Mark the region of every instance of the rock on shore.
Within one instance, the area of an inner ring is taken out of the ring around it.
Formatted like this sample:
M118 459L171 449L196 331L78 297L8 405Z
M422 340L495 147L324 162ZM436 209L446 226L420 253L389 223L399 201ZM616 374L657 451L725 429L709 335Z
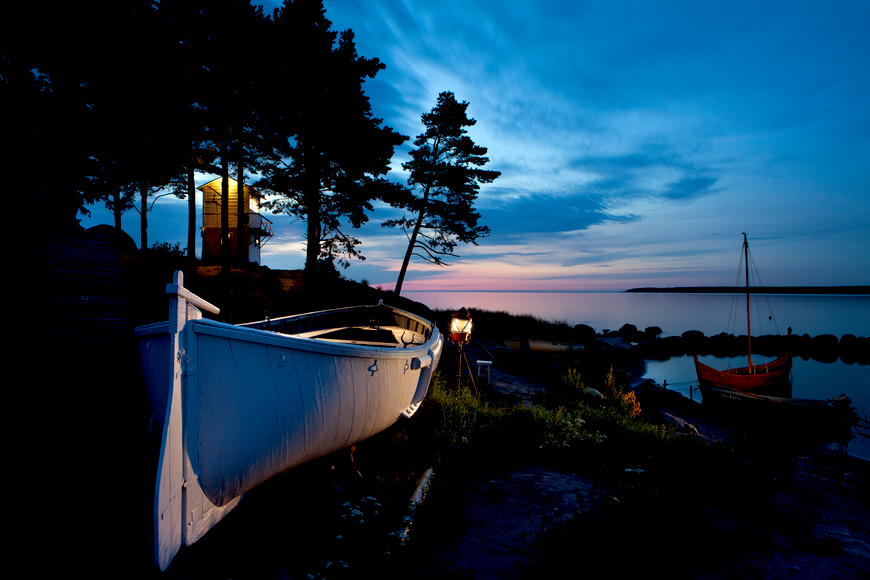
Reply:
M620 330L604 334L600 339L610 343L620 339L631 344L631 354L645 360L666 360L671 357L694 354L733 357L747 354L747 336L722 333L707 337L700 331L690 329L679 336L659 337L656 328L649 328L642 332L627 323ZM806 359L810 358L823 362L833 362L839 359L846 363L870 364L870 340L847 333L839 338L828 333L812 337L804 335L764 335L752 338L753 353L768 356L781 356L787 353Z

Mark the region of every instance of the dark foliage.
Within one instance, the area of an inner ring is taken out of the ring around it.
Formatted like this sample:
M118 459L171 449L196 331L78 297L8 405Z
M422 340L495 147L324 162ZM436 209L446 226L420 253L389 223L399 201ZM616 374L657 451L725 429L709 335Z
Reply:
M321 2L287 1L274 13L275 40L280 42L271 48L274 53L294 56L274 63L279 69L279 75L288 79L288 86L301 87L305 90L279 91L281 106L290 112L280 119L268 142L269 154L262 168L263 178L257 186L278 197L263 204L277 213L285 213L307 223L306 271L318 270L318 260L347 267L349 258L363 259L357 248L361 242L341 229L346 222L356 229L368 220L366 212L372 211L371 200L383 196L382 189L391 187L384 179L395 147L407 140L373 116L368 96L363 92L363 83L386 67L377 59L357 55L353 30L334 31Z
M15 168L13 190L27 191L45 213L50 229L75 230L78 215L88 213L87 205L103 200L115 214L115 227L120 227L121 215L132 208L140 214L142 247L147 247L147 220L155 192L169 185L169 193L194 200L193 171L206 171L243 180L246 172L266 175L265 186L284 197L273 208L309 221L309 268L320 259L356 257L359 241L339 230L343 219L355 227L366 221L371 199L380 196L393 147L407 140L374 117L361 85L385 67L379 60L357 55L352 30L332 31L321 0L288 0L270 16L250 0L133 0L121 3L102 0L88 3L53 3L50 7L17 5L5 15L10 31L0 44L0 87L6 109L4 138L14 146L5 164ZM195 204L190 204L188 247L195 243ZM221 215L225 249L230 249L227 215Z

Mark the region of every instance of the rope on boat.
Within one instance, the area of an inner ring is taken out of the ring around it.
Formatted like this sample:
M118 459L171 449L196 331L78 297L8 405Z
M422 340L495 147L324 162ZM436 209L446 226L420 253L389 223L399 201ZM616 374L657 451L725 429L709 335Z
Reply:
M763 284L760 277L760 274L755 263L754 258L747 248L747 252L752 266L751 270L758 281L757 287L763 288ZM768 306L768 311L770 312L769 319L773 321L777 334L781 334L776 320L773 316L772 308L770 305L769 298L766 293L762 293L763 296ZM758 308L758 301L756 301L756 309L758 318L760 324L761 320L760 312Z
M748 256L749 274L758 283L752 288L755 288L756 301L755 302L757 319L759 324L758 335L762 335L762 320L758 303L757 295L761 293L767 304L769 313L769 319L773 322L777 334L782 334L775 318L766 292L758 292L759 289L763 289L763 284L758 270L751 252L747 245L746 252ZM730 330L733 334L737 334L736 326L739 316L737 312L738 300L739 292L735 292L732 297L732 304L726 329ZM735 284L735 288L740 287L740 280L744 266L744 254L743 249L741 246L740 258L738 266L737 277ZM747 281L747 285L751 285L751 281Z
M654 382L651 383L658 388L665 391L671 391L682 394L685 397L688 392L688 398L694 402L694 392L700 390L698 380L697 380L683 381L669 384L666 380L660 385ZM683 388L688 385L689 389Z
M667 386L679 386L692 385L698 383L698 381L696 380L690 380L692 381L688 381L673 383L671 383Z
M691 382L690 385L690 389L681 388L677 389L672 389L669 384L666 390L675 392L679 393L683 396L688 396L690 400L694 401L694 394L698 392L698 387L691 388Z

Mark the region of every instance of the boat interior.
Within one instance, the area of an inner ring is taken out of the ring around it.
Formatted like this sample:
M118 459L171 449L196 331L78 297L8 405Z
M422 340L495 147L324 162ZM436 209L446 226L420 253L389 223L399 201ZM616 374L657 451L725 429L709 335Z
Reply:
M371 346L403 348L423 344L429 339L432 333L431 324L409 313L383 305L346 308L336 311L317 312L239 325L245 327L271 331L303 338L312 338L331 342Z
M306 338L314 338L333 342L374 346L390 346L400 348L423 344L426 340L423 335L401 327L349 327L333 329L319 330L303 333L294 334L294 336Z

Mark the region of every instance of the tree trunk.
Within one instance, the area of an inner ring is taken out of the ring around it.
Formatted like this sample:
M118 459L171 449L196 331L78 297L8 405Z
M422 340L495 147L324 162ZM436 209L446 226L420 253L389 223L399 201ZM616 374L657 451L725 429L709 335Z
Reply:
M422 222L425 216L428 199L429 190L428 186L424 193L421 209L414 227L398 278L394 291L398 295L400 295L406 273L415 245L417 237L421 228Z
M240 265L245 265L249 260L248 246L246 233L247 215L244 192L244 174L242 130L241 124L238 129L237 146L237 218L236 247L236 262Z
M193 160L191 160L191 164L188 169L187 175L188 183L188 232L187 259L191 264L195 263L196 257L195 249L196 231L195 175L194 174Z
M148 250L147 229L147 213L148 187L143 183L138 183L139 187L141 199L140 240L140 250Z
M320 239L321 235L320 220L320 194L318 186L310 186L304 194L307 217L307 241L305 270L312 274L317 271L317 263L320 251Z
M112 194L113 200L114 226L119 232L121 229L121 218L122 214L121 201L121 195L120 190L114 189Z
M222 177L221 200L221 232L220 255L221 273L223 277L228 277L230 273L231 263L231 248L229 238L229 185L228 181L229 175L228 150L228 131L226 131L222 145L221 160L222 167L221 172Z

